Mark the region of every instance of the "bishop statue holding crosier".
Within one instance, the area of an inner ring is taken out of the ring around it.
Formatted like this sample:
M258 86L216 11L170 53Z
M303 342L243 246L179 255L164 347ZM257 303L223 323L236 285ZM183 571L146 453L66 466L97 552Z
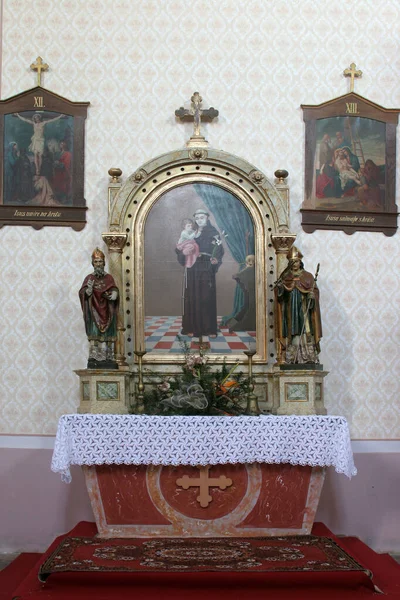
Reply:
M117 323L119 303L119 293L113 277L105 271L105 254L97 247L92 254L93 273L86 276L79 292L86 332L90 346L89 351L88 368L97 369L117 369L118 365L115 359L115 344L117 337Z
M322 331L319 298L319 291L316 284L318 274L319 264L315 276L304 270L304 265L302 261L303 255L294 245L287 255L288 265L275 284L275 291L277 318L277 336L282 363L291 364L319 364L320 342Z

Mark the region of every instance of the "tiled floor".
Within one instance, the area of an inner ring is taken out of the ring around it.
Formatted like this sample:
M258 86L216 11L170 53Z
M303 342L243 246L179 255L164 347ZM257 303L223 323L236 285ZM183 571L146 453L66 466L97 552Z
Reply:
M181 317L165 316L158 317L146 317L145 322L145 340L147 352L164 353L182 353L182 347L178 337L190 344L191 350L199 350L199 339L181 335L182 323ZM220 325L221 318L218 318L219 331L216 338L203 337L202 341L207 347L208 353L229 354L239 354L249 349L249 344L255 340L256 331L229 332L229 329Z

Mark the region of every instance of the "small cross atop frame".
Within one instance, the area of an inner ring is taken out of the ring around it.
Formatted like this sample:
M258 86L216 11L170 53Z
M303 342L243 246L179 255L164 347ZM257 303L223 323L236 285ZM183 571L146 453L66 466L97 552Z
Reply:
M355 63L351 63L350 68L345 69L343 73L344 77L349 77L351 78L350 87L350 92L354 92L354 79L357 78L361 78L362 76L362 71L360 70L356 70L356 66Z
M190 478L187 474L177 479L176 484L186 490L190 487L199 487L200 492L196 499L202 508L207 508L212 500L212 496L209 493L209 487L217 487L222 490L224 490L232 485L232 480L223 475L217 478L209 478L209 472L210 466L199 466L200 473L198 478Z
M183 106L174 111L176 116L183 121L194 121L194 129L193 134L187 144L189 146L207 146L208 144L200 130L201 126L201 122L210 122L219 115L219 111L212 107L208 109L201 109L202 99L198 91L191 96L191 108L186 110Z
M49 69L49 65L43 62L42 58L40 57L41 56L37 57L36 62L31 64L30 66L31 70L37 71L38 85L39 86L41 86L41 82L42 72L46 71Z

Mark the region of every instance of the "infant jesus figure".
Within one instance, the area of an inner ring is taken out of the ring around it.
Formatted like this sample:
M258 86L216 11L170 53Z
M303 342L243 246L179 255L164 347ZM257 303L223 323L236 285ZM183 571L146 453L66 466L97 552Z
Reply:
M185 268L189 268L193 266L196 260L199 255L199 247L195 240L196 235L197 233L193 219L184 219L182 223L183 228L180 235L176 248L181 251L185 256Z

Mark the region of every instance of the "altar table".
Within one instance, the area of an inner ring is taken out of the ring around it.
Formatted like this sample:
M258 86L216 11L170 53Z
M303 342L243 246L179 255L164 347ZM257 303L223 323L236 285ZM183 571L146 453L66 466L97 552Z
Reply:
M333 466L337 472L351 476L356 474L347 423L344 418L332 416L188 417L129 415L74 414L60 417L51 469L60 473L65 481L70 481L69 466L73 464L82 465L100 537L249 537L279 535L307 534L311 531L327 466Z

